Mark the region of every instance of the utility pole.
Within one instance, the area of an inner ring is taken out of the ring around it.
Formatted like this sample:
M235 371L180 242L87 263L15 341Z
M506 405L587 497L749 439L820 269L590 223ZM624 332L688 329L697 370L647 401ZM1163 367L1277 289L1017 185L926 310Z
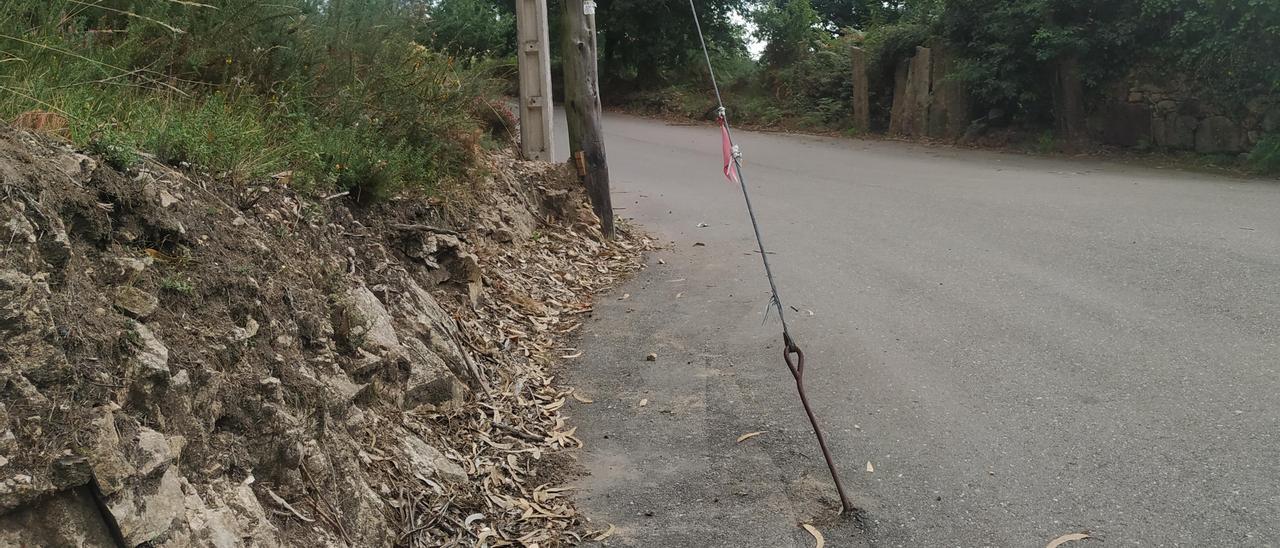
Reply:
M593 68L598 78L599 73L598 66L599 53L598 46L598 28L596 22L597 0L584 0L584 13L586 17L591 40L592 58ZM597 106L602 112L601 101L601 95L599 92L599 85L597 81L597 91L596 98Z
M553 145L552 121L554 117L551 78L547 0L516 0L518 46L518 63L520 83L521 150L527 160L552 161Z
M594 211L601 220L603 233L610 238L614 235L614 221L609 184L609 175L602 132L598 69L594 33L588 23L588 11L594 12L594 1L589 10L584 0L563 0L564 41L563 45L565 97L565 108L568 121L571 157L587 189Z

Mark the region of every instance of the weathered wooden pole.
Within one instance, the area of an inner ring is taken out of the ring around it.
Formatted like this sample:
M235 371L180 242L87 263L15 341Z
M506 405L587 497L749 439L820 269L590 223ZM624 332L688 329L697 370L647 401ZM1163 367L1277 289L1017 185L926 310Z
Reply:
M598 73L594 43L583 0L563 0L564 41L562 54L564 68L565 110L568 123L571 159L586 187L594 210L602 224L602 232L608 237L614 236L614 217L611 202L608 170L601 123L601 104L599 98Z
M553 148L553 109L547 0L517 0L518 65L520 81L521 149L525 159L551 161Z

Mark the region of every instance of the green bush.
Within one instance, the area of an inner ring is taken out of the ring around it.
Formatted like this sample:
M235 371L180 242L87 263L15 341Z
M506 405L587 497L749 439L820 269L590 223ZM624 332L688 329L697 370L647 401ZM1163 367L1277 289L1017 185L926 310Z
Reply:
M197 105L172 111L157 121L158 126L146 144L162 162L178 165L184 162L227 174L239 181L262 177L285 167L288 154L270 141L272 131L254 96L239 101L229 100L221 92L216 94Z
M1248 164L1251 169L1259 173L1269 175L1280 175L1280 134L1270 134L1260 140L1248 157Z
M123 166L132 161L124 151L134 145L154 151L161 160L178 165L183 162L239 180L259 179L276 171L296 170L295 182L319 193L341 188L364 198L410 188L430 189L444 181L461 180L476 166L484 129L496 126L495 115L478 107L496 99L513 69L510 63L455 58L415 43L429 34L433 4L395 0L347 0L330 3L311 0L178 2L171 0L0 0L0 117L10 118L32 109L55 111L69 119L71 139ZM326 168L329 158L343 170Z
M115 130L106 129L95 135L89 143L87 149L90 153L98 155L104 159L110 166L118 170L124 171L138 164L141 158L137 150L137 146L129 135Z

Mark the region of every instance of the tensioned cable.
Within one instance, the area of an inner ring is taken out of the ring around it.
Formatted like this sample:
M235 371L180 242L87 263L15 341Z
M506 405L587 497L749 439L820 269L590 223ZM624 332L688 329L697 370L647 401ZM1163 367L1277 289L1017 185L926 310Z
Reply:
M761 234L759 225L746 183L741 173L741 153L739 148L734 144L726 110L700 23L694 0L688 0L717 100L720 124L722 128L725 151L729 157L725 163L725 175L738 182L743 194L772 294L770 304L777 309L782 326L784 342L784 359L795 380L801 402L813 428L842 504L842 513L851 513L856 511L846 495L832 456L806 394L803 381L805 361L804 353L794 340L787 326L784 307L779 296L777 286ZM734 171L729 172L730 163Z

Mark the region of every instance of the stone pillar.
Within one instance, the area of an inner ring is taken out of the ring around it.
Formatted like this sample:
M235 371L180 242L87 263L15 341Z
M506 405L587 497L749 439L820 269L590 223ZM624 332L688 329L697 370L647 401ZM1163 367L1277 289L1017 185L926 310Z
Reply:
M966 131L970 122L969 94L965 84L949 76L955 65L955 57L950 47L945 44L939 43L930 45L932 61L930 80L932 95L928 110L926 133L930 138L953 140L960 138Z
M1074 56L1059 60L1055 69L1053 90L1054 112L1056 127L1060 135L1069 141L1073 142L1082 139L1085 135L1085 118L1083 94L1083 85L1077 60Z
M917 46L915 56L899 66L896 76L894 104L891 114L890 133L905 136L919 136L925 134L929 106L931 102L931 78L932 64L931 49Z
M869 102L869 95L866 53L861 47L851 47L852 72L852 83L853 87L852 98L853 128L859 132L866 132L870 130Z

